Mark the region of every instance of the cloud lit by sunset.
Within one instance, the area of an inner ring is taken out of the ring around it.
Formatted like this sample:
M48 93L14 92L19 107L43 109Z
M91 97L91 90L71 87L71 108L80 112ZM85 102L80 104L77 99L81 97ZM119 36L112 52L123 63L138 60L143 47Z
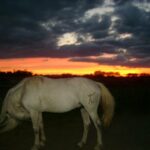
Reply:
M124 76L130 73L150 73L150 43L149 39L150 35L150 12L150 1L138 1L134 0L128 1L106 0L102 1L92 0L73 1L67 0L43 1L41 6L41 1L37 0L36 3L32 0L28 3L27 1L18 2L17 0L14 0L13 3L4 2L3 6L0 3L0 10L2 10L1 16L0 35L0 71L4 71L25 70L40 74L61 74L65 73L78 74L91 74L96 71L109 72L117 72Z

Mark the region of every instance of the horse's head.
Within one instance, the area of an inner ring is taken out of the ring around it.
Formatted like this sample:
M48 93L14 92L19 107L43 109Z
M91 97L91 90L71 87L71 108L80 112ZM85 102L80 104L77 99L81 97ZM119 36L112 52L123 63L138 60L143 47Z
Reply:
M0 133L2 133L10 130L15 128L18 124L18 121L14 118L10 116L10 115L6 113L5 115L1 115L0 118Z

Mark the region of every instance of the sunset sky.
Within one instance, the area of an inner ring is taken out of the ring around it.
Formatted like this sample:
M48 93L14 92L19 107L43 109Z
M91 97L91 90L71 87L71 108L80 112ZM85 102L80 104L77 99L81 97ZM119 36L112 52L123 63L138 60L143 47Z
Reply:
M23 70L32 71L33 73L46 74L60 74L64 73L83 74L88 74L96 72L94 71L113 72L118 72L122 75L130 73L150 73L150 0L70 0L27 0L23 1L19 0L6 0L4 1L0 1L0 71L8 71Z

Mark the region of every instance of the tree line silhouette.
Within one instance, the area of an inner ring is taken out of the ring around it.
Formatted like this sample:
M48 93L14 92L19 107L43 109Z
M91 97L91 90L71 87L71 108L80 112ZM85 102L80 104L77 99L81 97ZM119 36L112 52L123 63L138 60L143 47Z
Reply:
M57 75L59 74L48 74L44 76L55 77L68 77L79 76L98 77L96 76L103 77L122 77L119 72L106 72L100 71L96 71L92 74L78 75L77 75L69 73L62 74L64 73ZM23 70L18 70L16 71L10 71L6 72L0 71L0 77L5 77L3 76L8 77L27 77L37 75L41 75L39 74L33 74L32 72L24 70L22 71ZM150 77L150 74L146 73L137 74L135 73L130 73L125 76L126 78L129 77Z

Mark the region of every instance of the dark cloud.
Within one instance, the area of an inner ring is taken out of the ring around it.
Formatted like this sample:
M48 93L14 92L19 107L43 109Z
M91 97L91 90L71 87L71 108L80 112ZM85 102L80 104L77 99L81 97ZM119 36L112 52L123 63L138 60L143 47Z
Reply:
M122 55L118 55L118 56L112 59L111 57L111 59L107 58L99 58L83 57L75 57L70 59L70 61L80 62L84 62L95 63L102 65L109 65L114 66L118 65L121 66L136 67L142 67L149 68L150 66L150 58L148 57L144 59L137 59L135 60L129 59Z
M150 11L148 12L143 11L145 10L138 9L138 7L136 7L130 4L127 4L127 5L120 7L116 9L116 13L119 17L120 15L121 20L118 25L117 27L116 25L118 31L124 33L124 32L128 32L132 33L136 36L142 37L149 36L150 32L149 33L150 29L149 30L150 22Z
M70 61L80 61L93 62L101 64L131 66L149 67L148 63L149 59L150 47L149 39L150 35L150 3L143 5L146 1L132 0L133 1L125 0L91 0L57 0L53 1L47 0L39 1L41 0L28 0L24 1L16 0L11 1L7 0L3 1L0 1L0 58L3 59L8 58L41 57L64 58L66 57L71 58ZM58 44L58 40L66 33L74 33L73 38L76 38L73 43L69 44L65 43L60 46ZM116 54L115 59L99 59L98 56L100 56L104 53L111 54ZM129 56L118 53L119 49L124 49ZM91 59L90 56L97 56L98 59ZM129 61L129 58L133 58L136 60L134 61Z
M137 46L134 46L130 47L130 52L132 55L133 56L137 58L143 59L148 58L149 58L150 54L150 45L141 45Z

